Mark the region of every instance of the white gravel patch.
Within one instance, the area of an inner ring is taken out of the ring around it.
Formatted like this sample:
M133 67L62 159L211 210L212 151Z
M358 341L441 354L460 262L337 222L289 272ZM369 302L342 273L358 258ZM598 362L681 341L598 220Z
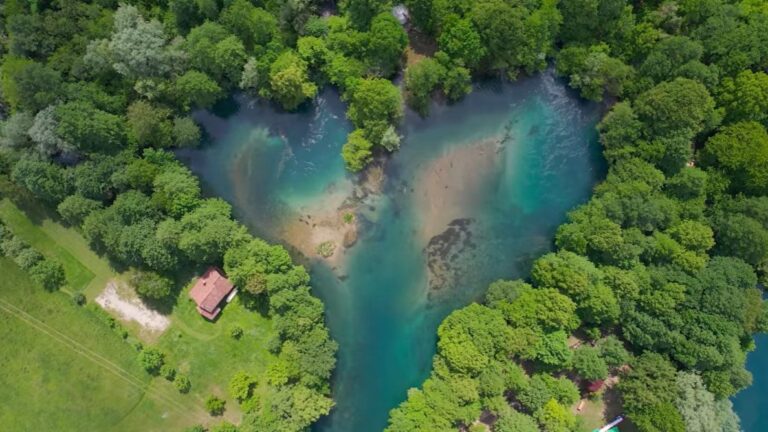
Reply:
M171 322L167 317L149 308L138 297L130 298L126 298L121 295L115 282L109 282L103 291L94 301L104 308L116 314L120 319L128 321L135 321L145 329L152 332L163 332L170 326Z

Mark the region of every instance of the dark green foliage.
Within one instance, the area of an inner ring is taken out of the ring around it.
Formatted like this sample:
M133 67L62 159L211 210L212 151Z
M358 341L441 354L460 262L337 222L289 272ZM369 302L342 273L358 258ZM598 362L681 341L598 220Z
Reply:
M592 381L603 379L607 377L608 373L608 367L601 355L601 351L597 348L587 346L583 346L575 350L572 361L573 367L579 376L585 379Z
M145 298L156 299L161 299L166 297L170 294L173 287L173 281L156 273L137 271L130 276L130 282L135 288L138 294Z
M71 102L57 107L55 112L58 119L58 132L64 140L71 143L79 150L85 153L115 153L123 147L126 141L125 127L121 118L98 109L84 102Z

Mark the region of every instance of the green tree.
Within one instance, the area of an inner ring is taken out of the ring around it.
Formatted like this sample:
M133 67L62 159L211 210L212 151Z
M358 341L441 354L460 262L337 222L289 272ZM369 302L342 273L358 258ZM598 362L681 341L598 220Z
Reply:
M207 108L213 105L217 101L222 98L223 94L221 87L206 74L195 70L190 70L178 78L174 83L174 93L177 99L185 110L193 108Z
M257 383L250 375L243 371L238 371L232 378L229 383L229 391L230 395L241 403L250 398L254 388Z
M210 415L215 416L219 416L223 414L225 410L225 401L213 395L207 397L205 401L206 410L208 411Z
M179 166L167 168L155 177L153 183L153 188L152 203L172 217L180 218L198 206L201 200L200 196L201 192L198 179L187 169Z
M400 24L389 11L378 14L373 18L368 36L367 57L366 61L370 68L377 75L386 77L392 75L397 71L406 46L408 42L408 37Z
M707 166L722 170L727 174L735 191L753 194L761 194L768 193L768 172L764 168L768 162L768 133L763 126L755 122L740 122L725 127L709 139L701 153L702 163Z
M529 416L513 410L512 410L507 413L501 415L493 425L493 432L540 432L538 426L535 420Z
M200 143L202 134L199 127L191 117L176 117L173 121L172 132L173 142L176 147L184 148L197 147Z
M579 90L582 96L590 100L600 101L606 93L610 96L620 96L626 83L630 80L634 70L619 59L608 56L608 46L602 45L596 45L588 48L575 46L562 49L559 53L557 59L557 70L559 74L569 76L571 86Z
M126 117L128 122L130 138L142 147L154 147L161 148L170 146L171 143L172 125L169 119L170 114L170 110L157 107L145 101L137 101L129 106Z
M144 298L155 299L162 299L169 296L173 287L173 281L156 273L136 270L130 276L130 284L135 287L137 293Z
M370 141L366 139L364 131L360 129L356 129L348 135L347 140L342 149L342 158L344 159L347 169L354 172L362 170L372 159L372 149L373 145Z
M712 129L719 121L719 114L715 109L714 101L705 87L701 83L683 78L677 78L672 81L662 83L638 96L634 104L634 108L639 120L645 125L645 132L649 138L668 137L678 135L691 139L698 133Z
M718 102L725 108L726 114L725 118L727 122L750 121L765 123L768 118L768 75L760 71L756 72L746 70L741 72L735 77L725 77L722 81L718 93Z
M601 351L597 348L587 346L583 346L574 351L572 362L574 370L583 378L592 381L603 379L607 377L608 373L608 367L601 355Z
M49 291L54 291L65 285L66 280L63 266L60 263L46 259L43 259L38 262L28 270L31 279L38 285Z
M378 78L357 80L346 94L349 104L347 115L351 122L357 127L364 130L367 139L375 144L379 143L383 134L389 126L397 123L403 115L402 101L400 91L389 80Z
M118 116L102 111L84 102L70 102L57 107L55 112L58 122L57 132L63 140L73 144L79 150L86 153L113 153L119 151L125 144L126 133L123 120Z
M423 116L428 114L431 96L442 80L445 73L445 68L435 60L431 58L426 58L416 63L412 64L406 69L405 80L405 85L407 92L407 100L408 104Z
M253 50L255 46L266 46L278 33L278 23L276 18L262 8L254 7L252 3L246 0L233 0L221 13L220 20L223 25L240 39L249 50Z
M153 375L157 375L162 367L165 363L165 355L161 351L156 348L150 348L152 347L141 350L139 354L139 361L143 368L148 372Z
M57 211L64 221L73 226L80 226L85 218L86 217L93 212L102 208L102 203L98 201L83 197L84 196L76 194L66 197L57 207Z
M302 103L308 99L314 98L317 93L317 86L309 80L307 63L303 60L293 51L286 51L280 55L270 67L270 82L271 94L286 110L294 110Z
M554 400L550 400L540 409L533 414L546 432L570 432L576 429L577 422L576 416L570 412L568 408L563 406Z
M438 39L438 43L441 51L445 52L451 60L460 60L466 66L470 68L475 68L486 55L486 50L477 31L470 20L466 19L452 19L447 22L442 30Z

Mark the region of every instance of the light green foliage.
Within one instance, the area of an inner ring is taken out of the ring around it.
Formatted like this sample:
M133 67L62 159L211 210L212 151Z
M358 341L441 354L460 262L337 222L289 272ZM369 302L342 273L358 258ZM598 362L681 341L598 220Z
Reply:
M144 20L135 6L127 5L121 5L114 14L114 30L109 40L100 40L92 41L88 46L88 51L85 58L86 63L97 69L103 69L105 65L111 65L116 72L130 79L161 76L172 70L175 66L176 54L173 47L169 46L161 25L158 21L154 20L148 22Z
M477 375L491 360L504 355L507 349L505 341L511 337L510 330L506 325L500 312L477 304L473 304L467 307L452 313L449 317L444 320L438 330L438 351L444 357L451 368L459 372L471 375Z
M706 389L699 375L689 372L678 372L676 380L677 395L676 406L683 418L686 432L698 432L734 430L732 425L734 416L729 404L724 405L715 401L714 395ZM730 427L727 423L731 423ZM738 422L736 430L738 430Z
M550 400L555 400L564 405L570 405L576 402L579 398L579 392L576 386L568 379L564 377L555 378L551 375L543 373L539 373L534 375L524 387L518 393L518 398L525 408L530 411L534 412L540 409Z
M189 213L199 205L201 199L199 181L188 169L180 167L170 167L154 177L153 186L154 192L152 196L152 203L169 215L178 218Z
M732 122L741 121L755 121L765 123L768 118L768 75L761 71L755 72L747 70L741 72L735 77L724 77L718 92L718 102L726 109L726 121Z
M548 432L571 432L576 428L577 422L575 415L571 413L569 409L563 406L554 400L550 400L540 409L535 412L534 416L538 421L544 430Z
M138 358L140 363L145 370L151 374L156 375L160 372L161 367L165 364L165 356L162 352L155 348L145 348L139 353Z
M532 356L537 362L541 363L544 367L555 370L563 369L570 364L572 356L572 352L569 348L567 342L568 336L564 331L560 330L542 335L537 342L532 348Z
M176 117L173 121L172 134L173 142L176 147L184 148L195 147L200 144L201 136L201 130L191 117Z
M352 132L348 135L347 140L342 149L342 156L348 169L353 172L362 170L372 159L372 151L373 144L367 139L363 130L357 129Z
M303 60L293 51L286 51L277 58L270 68L270 82L271 94L286 110L294 110L303 102L314 97L317 92L317 86L309 80L307 63Z
M13 114L4 121L0 123L0 148L19 148L28 147L31 142L28 133L33 124L34 119L29 113L23 112L19 112Z
M34 122L28 130L28 135L33 142L38 153L45 156L50 156L63 151L69 151L74 148L71 144L66 142L61 136L58 130L58 120L56 116L56 106L49 106L37 113L34 118Z
M365 137L374 144L380 143L383 134L389 126L397 124L403 115L402 101L400 91L390 81L379 78L357 80L346 94L349 104L347 115L351 122L360 129L364 130Z
M755 122L739 122L723 128L716 134L709 139L701 153L702 161L707 165L724 171L732 181L732 185L736 192L742 192L759 195L768 192L768 172L764 169L768 162L768 134L763 126Z
M212 263L219 262L229 248L242 242L246 237L245 228L231 219L231 206L220 199L206 199L191 212L184 215L180 220L178 246L181 251L194 262L203 263Z
M229 382L229 391L230 395L241 403L251 397L255 386L257 384L256 380L247 373L243 371L237 371Z
M611 335L597 342L597 348L599 349L600 355L608 366L613 368L622 366L630 360L630 355L624 346L624 344L615 336Z
M225 410L225 405L227 403L223 400L213 395L210 396L205 399L205 406L210 415L215 416L219 416L223 414Z
M206 108L211 106L222 97L222 90L219 85L204 73L194 70L190 70L178 78L174 83L174 91L178 101L180 102L185 110L192 108Z
M184 394L188 393L191 388L191 383L188 377L184 375L177 373L175 377L173 382L174 386L180 393Z

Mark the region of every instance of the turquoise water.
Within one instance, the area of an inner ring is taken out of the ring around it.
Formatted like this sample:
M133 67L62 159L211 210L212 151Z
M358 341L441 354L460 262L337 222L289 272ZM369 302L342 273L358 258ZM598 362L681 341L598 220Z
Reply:
M434 107L426 120L408 112L402 126L403 147L384 164L385 181L381 193L362 196L357 219L360 235L357 244L347 251L346 260L335 269L318 260L310 261L314 292L325 301L329 328L340 345L339 360L332 387L337 408L314 429L324 432L356 432L381 431L386 425L389 410L405 399L407 389L418 385L427 377L435 347L436 327L447 313L480 297L488 283L498 278L525 276L532 260L551 248L553 234L568 210L588 199L593 185L605 174L594 127L600 113L599 107L580 101L549 74L508 84L482 84L460 104ZM234 98L228 114L198 113L198 118L210 136L210 146L180 155L204 180L209 191L232 202L239 217L257 234L279 242L282 227L291 223L309 205L316 205L335 192L347 193L355 187L358 178L345 173L339 152L350 126L344 118L344 106L333 91L325 91L314 105L299 113L280 113L267 104Z
M739 416L741 420L742 429L746 432L761 432L768 431L768 416L765 411L768 398L768 372L765 366L768 365L768 335L760 335L755 338L756 340L757 349L748 355L747 360L747 369L753 373L753 384L749 387L741 392L733 399L734 409Z

